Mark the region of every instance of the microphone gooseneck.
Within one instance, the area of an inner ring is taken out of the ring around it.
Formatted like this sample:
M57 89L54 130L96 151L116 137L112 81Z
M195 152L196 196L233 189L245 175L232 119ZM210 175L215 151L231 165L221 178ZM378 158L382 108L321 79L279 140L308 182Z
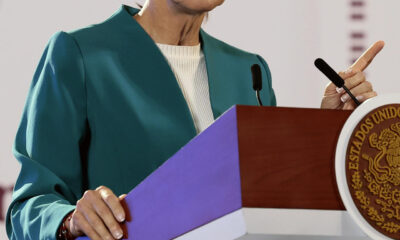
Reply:
M331 81L339 88L343 88L352 99L358 107L361 104L357 99L345 85L345 83L343 79L336 73L336 71L331 68L323 59L319 58L315 60L314 65Z
M252 77L253 83L253 88L256 93L257 103L258 101L259 106L263 106L260 96L260 92L262 89L262 75L260 66L257 64L255 64L251 66Z

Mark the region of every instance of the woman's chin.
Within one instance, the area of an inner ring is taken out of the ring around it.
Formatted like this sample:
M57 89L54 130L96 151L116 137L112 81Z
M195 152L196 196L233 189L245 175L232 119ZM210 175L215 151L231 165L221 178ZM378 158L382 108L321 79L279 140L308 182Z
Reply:
M183 10L191 14L197 14L211 11L217 7L224 3L224 0L173 0L174 3Z

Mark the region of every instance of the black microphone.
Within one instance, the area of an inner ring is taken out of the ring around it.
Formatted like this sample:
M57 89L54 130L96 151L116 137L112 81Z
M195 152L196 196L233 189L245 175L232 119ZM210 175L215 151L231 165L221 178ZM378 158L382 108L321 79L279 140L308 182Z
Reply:
M331 68L323 59L319 58L315 60L314 65L331 81L339 88L343 88L356 104L358 106L361 104L346 86L344 81L336 72L336 71Z
M263 106L260 96L260 92L262 89L262 75L260 66L257 64L255 64L251 66L252 77L253 83L253 88L255 92L256 90L256 96L259 106Z

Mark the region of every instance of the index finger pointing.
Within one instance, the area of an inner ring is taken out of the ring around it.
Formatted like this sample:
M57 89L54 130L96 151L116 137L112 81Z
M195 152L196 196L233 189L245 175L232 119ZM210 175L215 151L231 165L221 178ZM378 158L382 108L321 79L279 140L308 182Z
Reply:
M377 42L376 42L367 50L363 53L361 57L357 58L359 59L350 67L355 71L362 71L367 68L370 63L372 62L375 57L383 48L385 44L384 41L379 41Z

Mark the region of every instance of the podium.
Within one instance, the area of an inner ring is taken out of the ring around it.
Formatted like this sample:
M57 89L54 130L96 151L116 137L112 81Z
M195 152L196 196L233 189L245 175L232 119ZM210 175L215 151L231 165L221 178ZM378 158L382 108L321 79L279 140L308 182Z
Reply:
M204 131L193 139L129 193L124 202L128 217L124 225L125 239L244 239L252 234L264 234L263 217L273 214L276 209L296 209L298 216L308 209L329 211L339 219L345 219L351 226L352 222L345 214L335 179L334 163L336 143L341 130L352 111L244 106L237 105L231 108ZM359 237L353 237L348 239L366 239L361 232ZM265 239L256 237L247 239Z

